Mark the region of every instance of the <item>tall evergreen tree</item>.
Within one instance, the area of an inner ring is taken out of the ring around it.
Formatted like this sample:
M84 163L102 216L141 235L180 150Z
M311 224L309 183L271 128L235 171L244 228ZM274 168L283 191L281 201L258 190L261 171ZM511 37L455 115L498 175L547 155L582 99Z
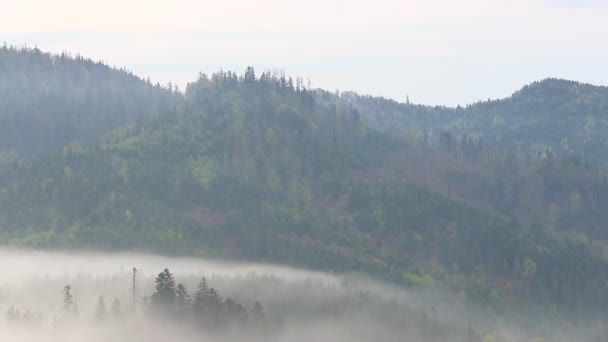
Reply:
M206 298L209 293L209 288L205 277L203 276L198 285L197 290L195 293L194 298L193 308L196 314L201 315L205 309L204 309Z
M64 313L72 313L74 303L71 291L71 287L70 285L66 285L63 289L63 309Z
M165 268L164 271L159 273L155 280L156 285L155 286L156 291L152 294L151 298L151 302L154 307L162 310L166 312L175 309L177 291L176 286L175 280L173 275L168 268Z
M180 318L184 318L191 309L191 299L189 294L185 287L182 283L177 284L176 295L177 313Z
M219 324L221 317L223 313L223 303L222 299L219 294L214 288L210 288L209 293L206 299L205 306L207 309L207 314L208 312L207 318L211 324L215 325Z
M247 318L246 312L244 308L239 304L235 302L230 298L227 298L224 302L224 311L225 319L226 323L231 324L243 324L246 322Z

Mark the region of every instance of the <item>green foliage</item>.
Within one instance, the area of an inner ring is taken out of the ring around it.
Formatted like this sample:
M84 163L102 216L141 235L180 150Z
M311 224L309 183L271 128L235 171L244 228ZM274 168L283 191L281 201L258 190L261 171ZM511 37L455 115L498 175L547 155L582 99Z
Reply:
M175 280L172 274L166 267L163 272L159 273L155 280L155 287L156 291L152 294L151 299L151 304L160 310L171 312L178 296ZM182 292L182 296L184 295Z
M208 330L235 326L242 328L249 326L256 329L260 329L269 332L270 324L260 303L256 301L249 315L245 308L230 298L222 299L218 291L208 286L205 278L201 278L194 296L194 302L191 303L190 296L184 285L180 282L176 287L173 273L166 269L155 278L155 284L156 291L151 295L150 312L162 315L167 318L192 323L196 326L202 327Z
M151 84L127 71L113 69L100 62L95 62L79 56L73 57L65 53L57 56L44 53L37 49L17 49L5 46L0 47L0 130L0 163L16 159L18 155L29 156L33 154L52 152L66 148L74 149L79 147L81 143L97 143L101 138L105 138L113 129L123 125L136 123L168 110L178 103L179 99L166 89Z
M523 151L534 153L547 148L561 156L573 155L591 160L598 159L604 162L608 161L608 121L605 116L608 111L608 87L586 84L558 79L546 79L526 86L505 99L480 102L463 107L459 106L455 108L424 106L346 92L337 96L327 95L336 101L352 103L360 110L362 117L374 127L394 136L413 130L420 132L410 141L426 143L431 140L437 141L442 133L448 131L458 136L464 135L481 137L486 144L494 146L514 145Z
M71 291L71 287L70 285L66 285L63 289L63 309L64 313L69 314L73 313L74 306L74 302L73 297Z

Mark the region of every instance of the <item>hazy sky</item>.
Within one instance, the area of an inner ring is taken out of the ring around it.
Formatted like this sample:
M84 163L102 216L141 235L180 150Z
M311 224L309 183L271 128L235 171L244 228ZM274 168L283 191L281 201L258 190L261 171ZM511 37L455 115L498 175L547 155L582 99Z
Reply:
M260 69L283 69L289 74L310 77L314 86L330 89L351 90L403 100L408 94L412 101L427 104L463 104L483 99L507 96L526 83L547 77L560 77L608 86L608 0L315 0L299 1L277 0L163 0L107 0L101 1L63 0L47 1L21 0L4 3L0 15L0 40L15 45L25 44L54 52L65 50L126 67L138 74L165 83L171 80L183 85L195 78L199 71L210 73L220 68L240 71L250 64Z

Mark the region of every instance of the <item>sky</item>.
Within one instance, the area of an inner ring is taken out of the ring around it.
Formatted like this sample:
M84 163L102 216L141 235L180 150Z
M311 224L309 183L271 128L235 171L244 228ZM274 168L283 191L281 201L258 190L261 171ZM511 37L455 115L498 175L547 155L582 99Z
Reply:
M557 77L608 86L608 0L315 0L299 1L277 0L163 0L107 0L101 1L67 0L44 1L21 0L4 3L0 15L0 41L19 46L25 45L56 53L67 51L128 69L139 75L165 84L171 81L183 87L201 72L209 74L220 69L241 71L251 64L256 70L279 69L293 76L310 77L313 86L331 90L350 90L404 101L408 96L412 102L433 105L463 105L481 100L506 97L524 85L548 77Z

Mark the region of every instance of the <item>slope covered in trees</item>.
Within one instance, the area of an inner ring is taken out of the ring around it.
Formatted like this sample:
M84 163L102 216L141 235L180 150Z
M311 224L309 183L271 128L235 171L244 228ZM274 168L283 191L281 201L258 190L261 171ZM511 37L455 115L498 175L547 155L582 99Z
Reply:
M485 143L497 146L516 146L520 149L534 154L547 148L557 155L566 156L571 155L591 161L596 159L604 163L608 161L608 88L558 79L547 79L526 86L509 97L499 100L491 100L457 108L423 106L409 103L400 103L390 100L359 95L348 92L340 94L339 99L356 105L365 117L375 126L394 135L408 136L412 140L422 141L431 138L438 139L442 132L448 131L458 136L465 134L474 137L481 137Z
M384 156L404 148L406 142L397 134L387 134L371 127L355 104L335 100L334 95L304 88L301 81L266 72L258 76L249 68L243 76L230 72L202 75L186 89L184 102L147 122L117 128L103 144L63 148L61 152L0 166L0 236L5 243L39 247L75 247L152 250L157 252L231 257L278 262L340 272L365 272L400 284L450 287L476 302L507 314L518 298L528 300L530 308L551 306L558 312L600 314L608 301L608 264L579 240L558 241L544 231L540 225L516 220L474 208L393 177L374 177L371 168L383 164Z
M548 148L554 152L563 155L574 155L590 160L597 158L604 162L608 161L608 87L600 87L569 81L554 79L549 79L526 86L505 100L480 103L469 107L461 122L452 123L454 128L469 132L477 130L483 133L488 142L519 144L534 149Z
M37 49L18 49L5 45L0 50L0 161L13 160L20 155L25 156L59 150L69 143L94 143L105 136L113 129L124 124L133 123L155 114L164 113L172 107L177 98L167 89L155 86L126 71L111 68L100 62L94 62L79 56L73 57L65 53L58 55L44 53Z

